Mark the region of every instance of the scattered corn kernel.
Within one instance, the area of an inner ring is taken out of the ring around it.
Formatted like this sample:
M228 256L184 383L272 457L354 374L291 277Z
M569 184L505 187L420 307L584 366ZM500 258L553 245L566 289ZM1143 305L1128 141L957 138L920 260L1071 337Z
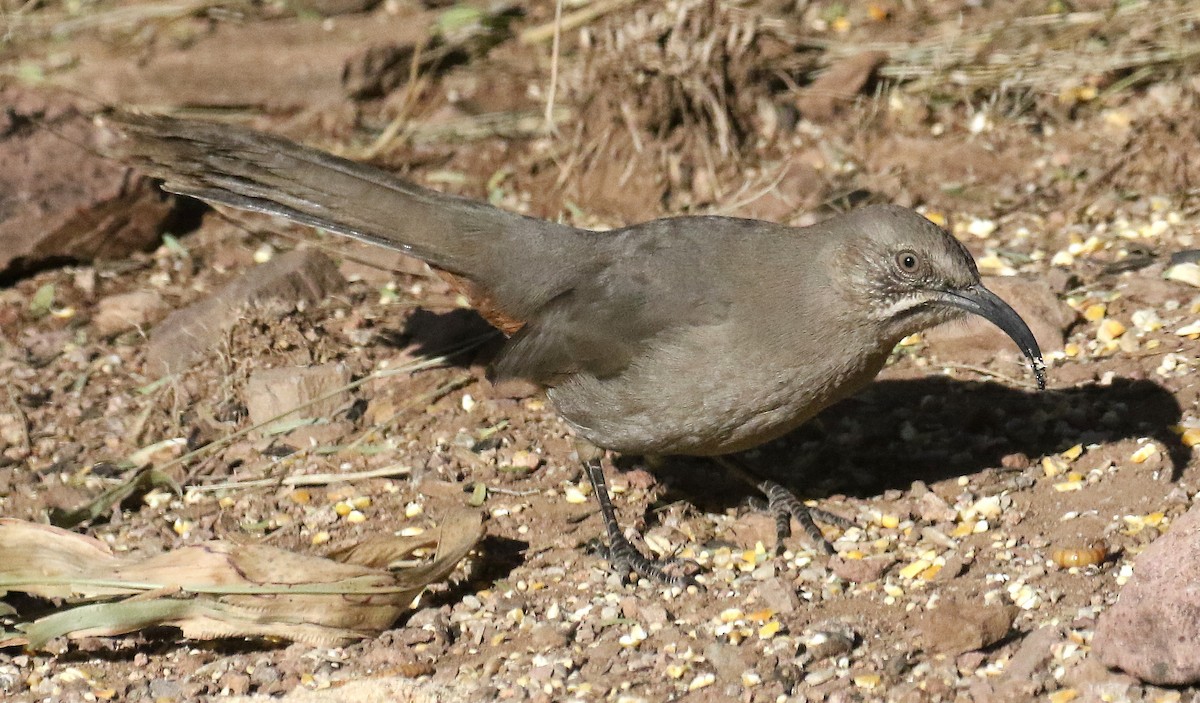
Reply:
M894 529L899 526L899 517L893 514L883 514L880 518L880 523L883 528Z
M361 510L370 507L372 501L370 497L366 496L360 496L355 498L351 501L351 505L356 509Z
M1134 325L1144 332L1152 332L1162 329L1163 323L1155 311L1151 309L1145 309L1136 311L1132 314L1131 319Z
M313 534L311 538L311 544L318 545L329 542L331 537L327 531L320 531Z
M718 616L721 622L726 623L730 623L744 619L745 615L740 609L735 608L731 608L722 611Z
M777 621L773 620L761 626L758 631L758 636L763 639L769 639L775 636L781 629L781 624Z
M1077 444L1060 453L1060 456L1067 461L1073 461L1079 458L1083 452L1083 448L1082 444Z
M1179 336L1184 336L1194 340L1200 338L1200 319L1182 327L1176 330L1175 334Z
M289 497L295 504L304 505L311 502L311 492L306 489L297 489L292 491Z
M1121 322L1111 319L1107 319L1100 324L1096 336L1099 341L1105 343L1111 342L1122 336L1125 332L1126 328Z
M970 517L979 516L986 518L992 518L997 517L1001 513L1000 500L999 494L982 498L976 501L969 509Z
M1186 262L1169 267L1164 273L1164 277L1168 279L1188 284L1193 286L1200 287L1200 265L1192 262Z
M973 219L967 226L966 231L972 235L981 238L985 238L996 232L997 226L995 221L984 219Z
M1102 303L1096 303L1086 307L1083 312L1084 319L1090 322L1096 322L1102 320L1105 316L1107 312L1107 306Z
M1078 692L1074 689L1061 689L1048 695L1047 699L1049 703L1068 703L1073 700L1078 696Z
M352 524L360 524L366 520L365 514L358 510L353 510L345 516L345 519Z
M854 684L858 687L869 690L876 688L881 683L881 676L878 674L861 674L853 677Z
M647 638L647 634L640 624L635 624L628 633L621 635L618 643L625 647L635 647Z
M423 507L420 503L414 502L409 502L405 507L404 513L406 518L410 518L415 517L423 513Z
M587 503L588 498L577 486L570 486L565 491L565 499L568 503L577 504Z
M953 537L959 538L968 536L974 533L975 522L973 520L960 523L951 531L950 536Z
M413 526L411 527L405 527L398 532L399 536L408 537L416 536L424 533L425 529L421 527Z
M929 211L922 214L924 217L935 224L941 227L945 227L947 224L947 219L943 213L936 211Z
M1149 442L1138 449L1131 455L1130 460L1137 465L1143 463L1156 454L1158 450L1156 444Z
M353 511L353 506L349 503L345 501L338 501L334 507L334 511L338 516L343 517L347 516L349 513Z
M1182 443L1189 448L1194 446L1200 443L1200 428L1186 428L1182 433L1180 437Z
M915 578L921 573L928 569L933 564L925 559L918 559L900 570L899 575L903 578L911 580Z

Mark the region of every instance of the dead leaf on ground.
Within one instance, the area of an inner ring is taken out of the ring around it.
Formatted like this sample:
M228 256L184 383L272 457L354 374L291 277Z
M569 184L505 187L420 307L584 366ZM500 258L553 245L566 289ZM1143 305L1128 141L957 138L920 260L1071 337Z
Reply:
M427 586L445 578L483 536L479 512L463 511L448 515L440 528L419 537L372 538L367 551L379 558L344 560L300 554L272 547L211 541L144 558L117 556L102 541L49 526L12 519L0 519L0 595L8 590L67 602L57 612L20 626L21 634L4 633L0 647L23 645L37 648L56 637L112 636L155 626L177 626L186 638L273 637L329 647L373 636L389 627ZM437 554L431 561L397 571L374 566L412 557L415 550L437 546Z

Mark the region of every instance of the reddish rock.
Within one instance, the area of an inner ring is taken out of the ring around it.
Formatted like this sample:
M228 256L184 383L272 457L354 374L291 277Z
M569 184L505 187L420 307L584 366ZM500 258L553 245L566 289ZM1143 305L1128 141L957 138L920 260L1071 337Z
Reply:
M0 90L0 103L7 108L0 115L0 212L0 274L19 273L63 261L83 262L124 258L132 252L156 247L164 230L179 231L188 226L188 213L197 211L194 203L184 205L146 179L131 176L125 165L99 156L99 133L90 119L68 102L15 89Z
M802 607L795 588L781 577L772 577L759 582L755 587L754 592L758 599L767 607L779 614L788 614L800 611Z
M1093 653L1106 665L1121 669L1146 682L1158 685L1187 685L1200 681L1200 507L1194 507L1174 522L1169 531L1150 545L1134 561L1134 576L1122 589L1118 602L1099 617L1093 641Z
M344 364L330 363L309 367L288 367L258 370L250 376L245 389L245 402L250 420L256 425L268 422L285 413L295 410L294 418L315 418L328 417L350 399L349 392L334 393L350 383L350 372ZM309 433L319 440L324 436L321 432L310 429ZM322 427L336 431L338 425L330 424Z
M290 305L302 301L313 303L345 284L335 265L325 254L311 250L296 250L277 257L266 263L247 271L213 295L188 307L174 312L153 330L147 349L148 372L159 374L174 373L185 369L200 358L204 353L220 344L225 332L236 324L245 308L274 301Z
M926 612L920 619L919 626L923 647L928 651L953 655L989 647L1007 635L1018 610L1012 605L985 605L978 603L963 603L945 602Z
M96 312L92 319L92 325L100 337L108 337L133 329L145 329L160 320L170 308L155 291L144 290L109 296L99 301Z

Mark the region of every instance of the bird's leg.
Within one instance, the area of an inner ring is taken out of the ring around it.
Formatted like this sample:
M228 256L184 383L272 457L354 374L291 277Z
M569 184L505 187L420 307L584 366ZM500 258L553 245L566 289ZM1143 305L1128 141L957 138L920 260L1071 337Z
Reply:
M633 572L649 580L673 586L685 587L696 583L691 573L672 575L665 570L671 566L692 563L682 559L656 560L647 558L625 537L618 523L604 475L600 451L590 452L591 456L584 457L581 451L584 467L600 507L608 542L606 557L613 569L626 575Z
M734 461L724 457L713 457L720 465L754 486L767 497L767 509L775 518L777 543L775 551L782 552L784 540L792 535L791 521L794 517L816 548L827 555L833 555L835 551L816 524L817 521L845 529L854 525L851 521L843 517L821 509L806 506L789 490L774 481L757 478Z

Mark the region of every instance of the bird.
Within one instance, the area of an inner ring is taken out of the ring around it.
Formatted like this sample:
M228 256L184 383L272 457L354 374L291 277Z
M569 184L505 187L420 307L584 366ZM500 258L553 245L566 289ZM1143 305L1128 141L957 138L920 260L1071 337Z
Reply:
M507 211L487 203L418 186L382 170L247 127L114 110L104 117L111 155L163 182L164 190L219 205L273 215L416 257L450 280L492 324L509 335L488 372L494 381L516 379L539 386L574 434L579 458L599 503L607 539L607 559L615 570L674 586L696 583L692 573L672 573L675 560L649 559L628 540L618 523L604 476L603 460L609 451L625 455L724 457L781 437L874 380L899 339L972 313L1002 328L1028 359L1041 390L1045 388L1045 365L1033 333L1015 310L984 286L969 250L946 230L911 209L889 204L865 206L801 228L753 219L701 215L667 217L607 231L595 231ZM758 479L725 461L767 495L781 541L795 518L824 553L834 553L812 518L843 525L844 518L805 505L780 483Z

